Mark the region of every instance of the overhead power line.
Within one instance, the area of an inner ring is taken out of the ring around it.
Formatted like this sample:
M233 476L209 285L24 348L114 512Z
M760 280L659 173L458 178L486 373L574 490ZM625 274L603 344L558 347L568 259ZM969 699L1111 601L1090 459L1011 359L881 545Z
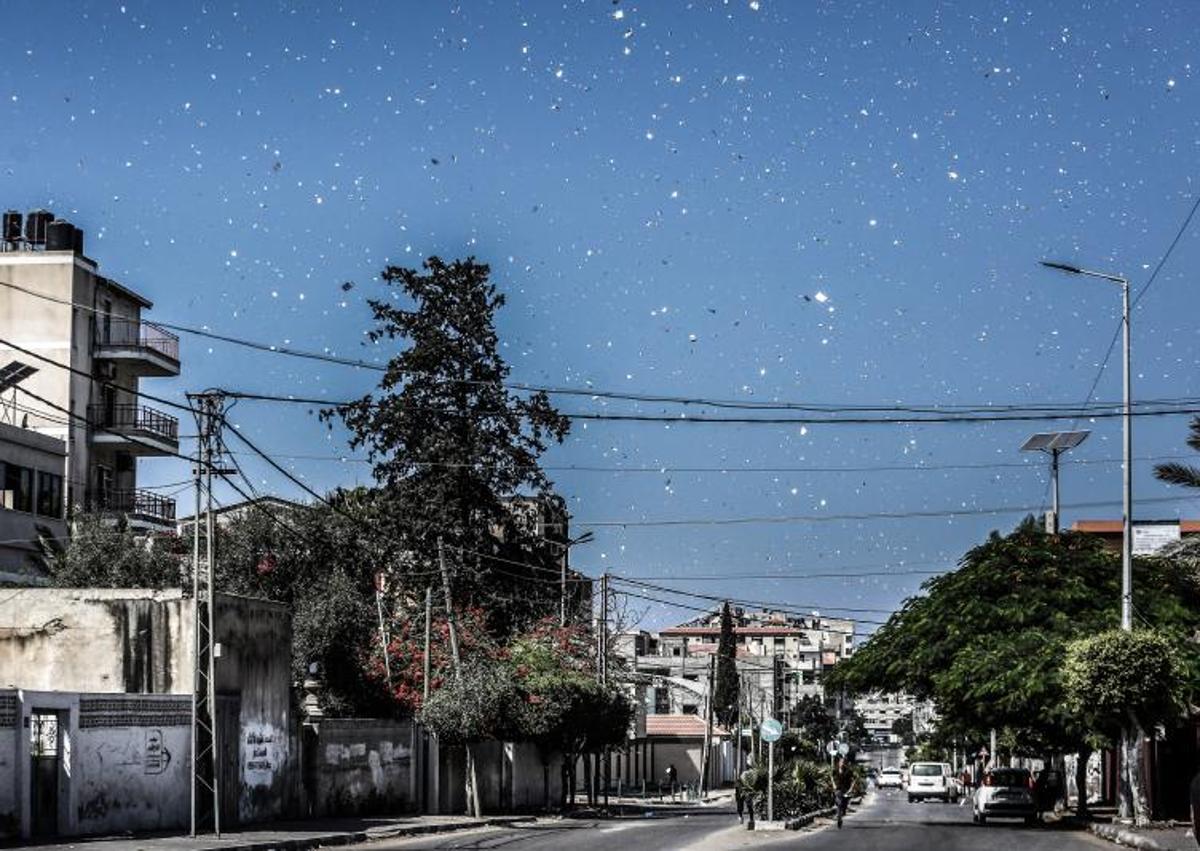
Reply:
M826 522L868 520L893 520L1020 513L1030 513L1036 510L1036 506L1023 505L971 509L862 513L850 514L794 515L644 520L602 520L592 521L576 520L577 525L585 527L659 527L682 526L717 526L809 522ZM1069 503L1063 503L1062 508L1101 508L1121 503L1118 499ZM1136 501L1139 505L1194 501L1200 497L1193 496L1143 498Z
M891 614L891 610L868 608L855 608L825 604L789 603L782 607L778 601L769 602L760 600L742 599L728 596L703 594L698 592L691 592L662 585L624 577L618 574L609 574L614 581L647 589L653 592L674 594L721 603L728 602L743 605L760 606L769 610L802 612L809 617L813 610L825 610L858 614ZM853 615L847 616L853 619Z
M684 424L777 425L905 425L1053 421L1079 418L1078 407L1053 410L1037 405L1024 413L1013 407L1010 413L959 413L936 415L907 415L902 413L892 416L828 416L748 417L677 414L570 412L559 412L569 420ZM1134 417L1174 416L1200 413L1200 399L1189 398L1178 402L1160 402L1142 401L1132 413ZM335 408L353 405L355 401L317 400L292 396L250 393L222 390L232 398L290 404L320 404ZM1087 415L1090 419L1108 419L1124 416L1119 406L1092 409ZM857 407L829 408L822 409L825 414L855 413L862 409ZM453 409L434 408L429 410L456 413Z
M756 402L744 400L681 396L661 393L637 393L599 389L592 387L565 387L513 381L498 382L509 390L598 399L746 410L785 410L818 413L869 413L934 414L939 412L976 413L994 417L996 412L1057 412L1069 409L1078 412L1081 406L1070 403L1052 403L1040 405L990 404L936 404L908 405L900 403L836 404L803 402ZM322 361L334 364L383 372L390 368L386 365L257 341L195 327L155 319L154 324L176 331L272 354ZM94 313L102 312L93 306L55 297L6 281L0 281L0 285L39 298ZM294 397L271 397L265 394L226 394L244 398L339 406L350 402ZM444 383L456 383L480 386L495 386L496 382L463 379L407 370L409 376L432 378ZM575 419L644 420L657 421L661 418L636 415L606 415L581 413L568 415ZM1067 414L1030 417L1024 419L1065 419ZM727 420L680 417L679 421L701 422ZM144 397L177 407L184 406L139 392ZM1096 411L1102 412L1117 405L1096 403ZM807 418L781 422L812 423ZM749 421L767 423L772 421L764 418ZM1173 411L1172 413L1195 413L1195 411ZM730 422L744 422L731 417ZM922 419L933 422L937 419Z

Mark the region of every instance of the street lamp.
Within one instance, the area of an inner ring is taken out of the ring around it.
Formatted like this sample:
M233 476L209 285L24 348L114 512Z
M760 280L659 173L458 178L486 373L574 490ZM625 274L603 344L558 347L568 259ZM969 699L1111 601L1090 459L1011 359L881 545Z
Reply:
M1059 455L1079 445L1090 435L1090 431L1077 431L1039 433L1031 436L1021 447L1021 451L1040 451L1049 454L1052 460L1051 469L1052 509L1046 520L1046 530L1048 534L1058 534L1060 518L1059 501Z
M1123 514L1122 577L1121 604L1121 629L1127 631L1132 630L1132 446L1131 423L1131 361L1130 357L1131 341L1129 283L1126 277L1088 270L1069 264L1050 261L1040 261L1043 266L1072 274L1102 279L1119 284L1122 291L1123 362Z

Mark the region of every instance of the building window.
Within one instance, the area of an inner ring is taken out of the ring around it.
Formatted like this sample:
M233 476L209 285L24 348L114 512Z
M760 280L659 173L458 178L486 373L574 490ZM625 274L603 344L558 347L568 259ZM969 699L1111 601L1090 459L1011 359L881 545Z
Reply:
M38 472L37 513L45 517L58 518L63 518L63 476L45 472Z
M670 709L669 690L665 687L655 687L654 694L655 714L670 714Z
M0 485L0 507L7 509L25 512L33 512L33 469L9 463L3 463L3 473Z

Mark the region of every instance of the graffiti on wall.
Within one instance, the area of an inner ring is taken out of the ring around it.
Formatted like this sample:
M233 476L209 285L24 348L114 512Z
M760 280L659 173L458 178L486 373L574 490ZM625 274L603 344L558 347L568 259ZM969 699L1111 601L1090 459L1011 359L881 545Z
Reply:
M242 747L243 781L250 786L270 786L274 781L275 775L282 761L282 751L286 745L281 743L282 734L271 726L262 724L252 724L244 727Z
M172 756L170 751L165 746L161 729L147 729L145 733L145 743L143 761L143 772L148 775L156 775L164 773L170 764Z

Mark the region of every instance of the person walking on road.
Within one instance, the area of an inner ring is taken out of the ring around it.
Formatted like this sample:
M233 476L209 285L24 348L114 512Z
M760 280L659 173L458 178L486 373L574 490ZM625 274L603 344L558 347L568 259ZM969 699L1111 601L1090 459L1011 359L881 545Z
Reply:
M673 763L668 765L666 772L666 776L671 797L672 804L676 799L677 771Z
M846 758L842 755L837 761L831 772L831 780L836 802L837 828L841 828L849 797L855 781L854 773Z

